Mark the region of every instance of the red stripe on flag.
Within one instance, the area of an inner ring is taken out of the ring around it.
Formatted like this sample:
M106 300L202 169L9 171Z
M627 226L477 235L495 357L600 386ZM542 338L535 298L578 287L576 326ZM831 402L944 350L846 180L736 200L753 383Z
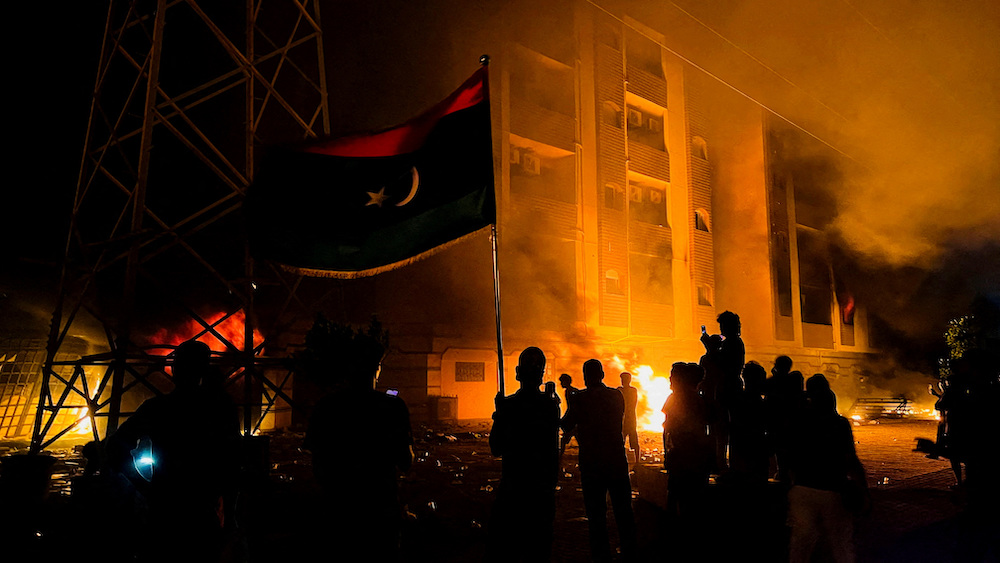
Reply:
M422 146L428 135L440 119L452 113L471 107L488 100L487 66L479 69L460 87L447 98L419 116L410 120L403 124L374 134L358 135L325 140L303 146L301 150L312 153L345 157L383 157L414 152Z

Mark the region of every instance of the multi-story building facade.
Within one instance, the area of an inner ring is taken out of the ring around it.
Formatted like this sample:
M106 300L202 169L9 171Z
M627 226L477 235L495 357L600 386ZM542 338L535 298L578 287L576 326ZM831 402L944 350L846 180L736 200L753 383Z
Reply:
M756 103L664 48L662 32L633 19L614 17L584 2L575 6L569 17L548 21L535 32L514 27L503 28L502 46L492 65L494 128L499 214L507 392L513 392L516 354L527 345L540 345L549 356L548 381L567 371L578 378L580 364L591 356L605 360L611 377L617 368L647 364L664 376L673 361L697 361L703 350L699 340L702 325L717 333L716 315L729 309L741 315L748 357L768 366L776 355L789 354L803 373L824 373L836 380L856 377L870 348L863 303L857 303L836 275L826 248L826 232L835 211L826 191L836 180L837 156ZM469 331L460 323L411 322L397 328L402 344L387 361L382 384L397 388L414 406L429 397L457 397L457 409L445 414L461 418L489 417L497 390L495 345L483 330Z

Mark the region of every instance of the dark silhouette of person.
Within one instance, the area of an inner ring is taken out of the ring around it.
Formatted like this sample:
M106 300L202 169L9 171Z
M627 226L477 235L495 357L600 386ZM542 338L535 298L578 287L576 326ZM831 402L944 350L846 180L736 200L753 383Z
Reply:
M761 486L767 483L769 467L769 451L767 441L765 407L763 396L765 391L766 371L759 363L752 361L746 364L743 371L744 390L732 407L732 419L730 445L730 463L737 480L743 483Z
M233 477L240 472L240 432L238 407L225 388L225 376L217 367L211 366L205 370L201 382L200 395L204 414L202 431L208 441L216 446L205 453L207 465L213 470L205 472L203 478L212 481L212 489L222 492L218 512L220 523L225 529L232 529L235 525L235 511L238 488L237 482Z
M789 557L790 563L809 563L818 543L822 540L834 562L843 563L854 562L852 506L859 507L854 498L867 496L867 487L864 468L856 455L851 424L835 410L835 396L823 374L816 374L810 378L806 386L806 403L796 420L794 427L793 447L789 451L789 474L792 485L788 493L788 520L791 530Z
M487 559L493 561L546 561L550 560L555 513L555 491L559 467L559 406L547 394L540 391L546 360L542 350L530 346L521 353L515 373L521 388L508 398L498 392L489 441L493 455L502 458L502 471L489 527L490 543Z
M636 528L631 502L631 486L622 430L625 407L624 399L619 391L604 384L604 371L600 360L590 359L583 364L583 375L586 388L573 396L561 424L565 431L576 431L580 450L579 463L586 515L588 519L591 552L594 561L611 561L611 550L607 526L607 498L610 497L619 534L621 552L624 560L635 561L637 548Z
M567 373L560 374L559 381L560 385L563 389L567 411L569 408L572 397L576 395L580 390L572 385L572 377ZM564 429L562 433L560 449L560 455L564 453L570 441L574 436L573 431L568 431Z
M965 478L964 487L967 493L968 505L959 520L960 531L958 539L959 547L955 557L955 561L995 561L1000 550L1000 512L998 508L1000 504L1000 450L997 446L1000 429L1000 420L996 413L996 406L1000 401L1000 346L991 348L979 347L967 350L959 361L960 383L967 388L965 430L969 433L960 439L964 448Z
M717 468L720 472L729 467L725 456L729 441L729 424L731 404L736 400L742 388L741 374L745 361L745 346L741 336L741 321L737 314L727 310L720 314L717 318L723 340L720 346L719 362L721 375L715 400L719 411L715 416L715 426L714 431L717 455Z
M964 359L952 360L952 372L948 379L948 384L936 405L943 414L944 424L943 454L948 458L956 480L955 487L963 485L962 464L966 462L973 428L971 422L973 418L970 373L970 363Z
M701 340L707 352L700 358L699 363L703 370L704 378L698 386L708 408L710 433L713 437L715 459L712 470L718 472L728 467L727 456L729 419L730 415L727 406L723 404L726 397L723 384L724 379L722 349L723 339L721 335L709 335L703 334Z
M333 358L339 365L328 365L339 383L336 389L317 404L309 422L304 447L312 452L314 474L323 489L324 520L323 544L335 558L350 560L392 561L398 559L401 533L401 509L398 497L398 473L409 470L413 459L411 427L408 408L401 398L376 391L375 387L386 350L384 344L371 335L358 332L350 335L340 333L338 338L351 341L340 348L344 357Z
M662 409L665 416L663 436L664 446L664 467L668 472L668 516L688 524L691 518L697 514L707 486L714 455L712 438L709 433L709 410L705 401L698 391L698 386L703 378L703 370L698 364L679 362L672 364L670 378L671 392Z
M146 500L149 517L147 539L142 544L156 546L137 554L142 559L164 561L213 559L222 546L221 499L227 489L227 481L234 478L228 465L217 453L222 435L216 429L199 384L209 370L210 349L203 343L192 340L182 343L173 354L172 369L173 392L146 400L107 441L108 463L129 477Z
M767 370L756 362L750 361L744 367L743 374L744 388L731 408L731 428L729 453L730 469L726 480L720 482L725 486L726 503L722 511L717 511L714 518L715 530L726 530L727 543L722 550L727 558L753 560L772 560L776 556L771 525L774 519L784 515L784 506L779 507L769 499L767 487L769 473L770 451L766 433L765 407L763 397Z
M641 455L641 448L638 440L636 411L638 403L638 391L635 387L631 386L632 374L629 372L621 372L620 379L622 384L618 389L622 394L625 401L625 415L623 421L623 438L627 438L635 456L635 463L639 463Z
M739 385L740 377L745 361L745 346L741 337L741 323L738 315L728 310L718 315L717 320L720 326L720 332L723 338L721 349L722 354L721 358L723 378L722 383L725 390Z
M555 382L549 382L544 383L544 394L548 397L557 405L557 410L558 408L561 417L561 406L562 400L558 395L556 391L556 387Z
M803 403L803 386L801 373L790 371L793 362L788 356L778 356L775 360L771 378L765 382L765 399L766 429L770 444L770 449L773 453L777 470L776 474L777 480L788 483L788 456L793 426Z

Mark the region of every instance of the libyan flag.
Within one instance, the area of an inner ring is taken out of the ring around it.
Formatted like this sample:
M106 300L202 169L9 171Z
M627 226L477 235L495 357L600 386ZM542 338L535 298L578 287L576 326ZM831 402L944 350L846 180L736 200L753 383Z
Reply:
M308 275L341 278L357 278L391 270L413 262L472 235L496 221L487 71L485 65L448 97L423 114L399 126L374 134L312 140L300 144L273 148L267 152L248 191L245 207L253 256L273 261L291 270Z

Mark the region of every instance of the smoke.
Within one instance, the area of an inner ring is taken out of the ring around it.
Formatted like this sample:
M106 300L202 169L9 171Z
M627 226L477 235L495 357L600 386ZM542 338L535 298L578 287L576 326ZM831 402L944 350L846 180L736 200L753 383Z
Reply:
M977 296L1000 297L1000 115L1000 99L994 89L1000 78L1000 57L995 56L1000 30L1000 15L988 1L973 1L960 4L881 2L823 4L754 0L719 6L680 0L654 10L632 1L622 4L676 32L665 37L665 45L765 104L767 109L790 121L798 143L785 145L787 162L807 172L810 184L820 192L810 197L833 211L825 230L838 283L843 282L875 320L881 344L897 352L906 363L940 341L947 319L968 312Z
M531 43L555 59L572 50L574 17L586 10L602 18L629 16L662 34L662 44L794 123L805 142L790 157L811 168L818 197L831 212L825 230L836 275L872 319L879 346L897 351L901 361L924 372L949 318L966 312L977 295L1000 295L997 257L1000 242L1000 101L994 86L1000 82L1000 58L996 57L1000 15L988 0L943 4L878 0L873 2L803 3L792 0L745 0L741 2L707 3L690 0L656 3L622 0L594 0L598 8L572 2L412 2L389 11L375 3L329 3L323 8L334 132L373 130L406 120L449 92L470 73L479 54L490 53L501 64L510 41L531 35ZM581 303L567 281L551 277L567 252L509 237L501 248L505 317L512 320L583 318L571 311ZM442 315L491 328L491 291L485 242L456 252L476 267L463 272L444 257L409 270L406 281L422 283L414 298L445 297ZM420 306L399 304L419 319ZM499 71L493 75L495 93L503 80ZM710 111L724 116L728 108L712 106ZM576 330L577 339L587 343L586 330ZM389 288L391 275L379 286Z

